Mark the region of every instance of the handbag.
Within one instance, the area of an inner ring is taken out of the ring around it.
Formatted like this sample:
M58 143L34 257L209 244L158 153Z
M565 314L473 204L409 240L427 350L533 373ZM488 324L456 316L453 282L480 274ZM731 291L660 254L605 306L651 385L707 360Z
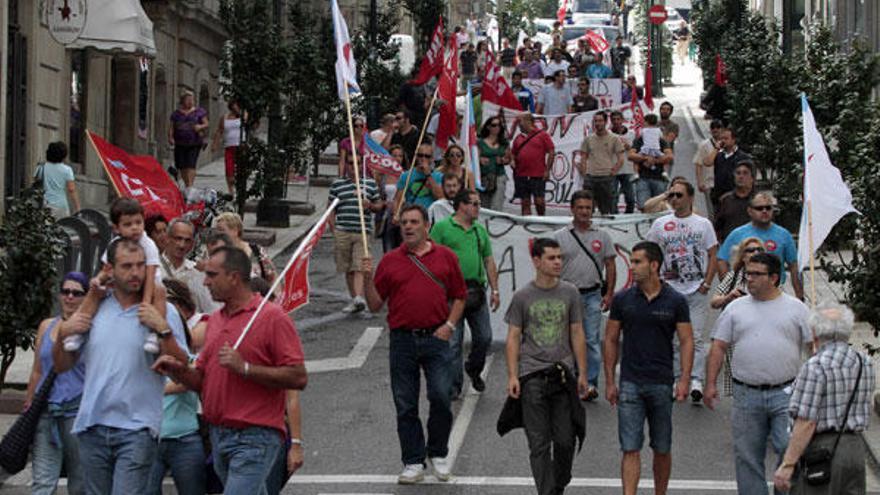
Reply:
M497 188L497 173L486 173L481 176L481 183L484 189L483 192L486 194L491 194L495 192Z
M8 474L16 474L25 468L35 436L40 417L48 405L48 398L57 375L54 370L50 370L34 397L29 408L23 413L19 417L7 432L0 443L0 465Z
M608 287L607 282L605 278L602 277L603 273L598 262L590 253L576 234L573 228L570 232L572 236L576 241L583 251L590 259L593 263L595 267L600 278L600 286L602 295L606 294Z
M484 267L481 259L478 280L466 280L467 292L464 311L468 313L472 312L480 308L486 302L486 291L485 287L479 280L482 276ZM472 231L476 239L478 256L482 250L479 235L475 226Z
M832 462L839 442L844 431L849 414L856 395L862 374L863 364L861 356L858 356L859 362L859 370L857 376L856 382L851 393L842 421L838 429L838 433L831 449L823 446L814 448L808 447L801 457L801 465L803 473L803 477L807 484L813 486L821 486L829 483L831 479Z

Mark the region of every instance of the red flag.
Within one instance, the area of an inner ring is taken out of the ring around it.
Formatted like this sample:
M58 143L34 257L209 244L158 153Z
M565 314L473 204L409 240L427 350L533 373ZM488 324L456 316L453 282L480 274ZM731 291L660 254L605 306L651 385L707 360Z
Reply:
M176 218L184 212L185 201L178 187L171 179L153 156L131 156L121 149L107 142L97 135L88 130L88 135L115 189L120 196L128 197L139 201L144 208L146 216L159 213L168 219Z
M715 61L715 85L719 87L725 87L727 83L726 67L720 54L716 54Z
M596 52L603 53L609 49L610 45L601 33L594 30L587 30L584 36L587 40L592 49Z
M310 254L321 238L326 227L330 212L334 211L339 199L336 199L302 241L285 269L282 292L275 302L288 313L308 303L310 287L308 276Z
M637 138L640 134L640 130L644 127L644 113L642 108L638 101L637 87L632 89L631 107L632 119L632 128Z
M496 63L493 56L487 56L486 61L486 73L482 84L481 101L495 103L500 106L519 111L523 110L518 99L513 93L511 89Z
M649 40L646 57L646 66L644 76L644 102L652 111L654 106L653 101L652 88L653 82L651 50L652 48Z
M454 37L450 37L443 68L438 85L438 97L446 103L439 108L439 119L435 145L445 150L448 144L449 137L454 136L456 129L456 103L458 79L458 47Z
M557 18L558 22L563 23L564 23L566 15L566 5L567 1L566 0L562 0L561 4L557 12Z
M422 60L419 72L414 79L410 80L408 84L417 85L423 85L433 77L437 76L441 73L443 66L443 46L444 42L443 25L443 20L441 15L435 28L428 50Z

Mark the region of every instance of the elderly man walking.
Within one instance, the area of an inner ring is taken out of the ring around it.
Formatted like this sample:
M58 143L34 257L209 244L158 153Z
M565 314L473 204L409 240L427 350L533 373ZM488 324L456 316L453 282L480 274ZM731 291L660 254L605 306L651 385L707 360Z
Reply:
M788 410L794 422L788 448L774 477L774 483L777 489L785 491L791 488L791 495L860 495L866 493L865 448L859 433L867 428L871 409L870 403L875 387L875 375L871 359L848 344L853 327L854 317L852 311L841 305L824 303L810 314L809 323L818 342L819 350L801 369L796 379ZM808 482L805 475L805 463L817 451L824 448L831 451L830 478L827 483L815 485Z
M807 321L809 311L802 302L783 292L779 288L782 266L780 259L770 253L759 253L752 256L746 265L746 276L749 295L734 300L722 312L716 324L707 372L707 384L704 404L713 409L718 396L716 381L726 350L732 346L732 378L734 387L731 417L738 493L742 495L766 494L765 461L768 438L780 460L789 442L789 424L788 411L792 383L800 368L802 351L811 351L812 337Z

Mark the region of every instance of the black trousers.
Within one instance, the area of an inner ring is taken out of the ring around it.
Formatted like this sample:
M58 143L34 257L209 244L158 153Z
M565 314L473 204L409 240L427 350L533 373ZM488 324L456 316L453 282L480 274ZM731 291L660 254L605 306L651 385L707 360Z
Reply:
M561 495L571 479L571 472L575 449L576 439L572 419L571 402L564 384L538 375L521 384L521 400L524 426L530 451L530 465L539 495Z

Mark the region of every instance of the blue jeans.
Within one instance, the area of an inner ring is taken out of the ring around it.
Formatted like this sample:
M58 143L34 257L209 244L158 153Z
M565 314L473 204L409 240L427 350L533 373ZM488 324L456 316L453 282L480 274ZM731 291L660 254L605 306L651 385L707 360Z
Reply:
M466 314L458 323L449 343L451 350L450 370L452 374L452 392L456 397L463 387L463 379L462 364L464 324L466 319L472 338L471 350L464 365L464 369L469 376L482 373L485 363L492 342L492 331L487 298L483 305L475 310Z
M774 450L778 455L777 467L788 445L790 420L787 412L791 393L783 389L760 390L733 383L732 429L735 458L736 477L738 493L751 495L768 493L767 480L764 466L768 436ZM775 490L776 495L783 493Z
M417 464L424 463L426 455L430 457L445 457L449 451L447 445L453 418L451 407L451 375L449 368L451 351L449 343L433 336L419 336L405 330L391 331L389 353L391 385L397 416L397 429L401 450L401 459L404 464ZM427 449L422 423L419 417L420 370L424 370L429 406Z
M627 452L640 451L644 441L644 424L647 419L649 428L651 448L658 453L664 454L671 452L672 432L672 408L673 404L672 393L672 385L660 384L642 384L621 380L619 387L618 418L619 428L619 440L622 451Z
M178 494L183 495L203 495L205 491L205 454L202 439L197 431L179 438L167 439L161 439L158 446L158 454L151 469L149 482L145 491L148 495L162 495L162 484L166 471L170 468L172 477Z
M615 176L613 184L613 194L615 205L618 200L621 192L624 194L626 208L625 213L634 213L635 197L635 192L632 180L632 174L619 174Z
M151 468L157 454L157 442L148 429L132 430L96 425L78 434L82 470L85 481L86 493L90 495L124 495L141 492L147 484Z
M636 192L637 202L640 209L644 207L645 202L651 198L665 192L667 188L667 181L662 179L655 179L639 178L636 184Z
M582 323L584 330L587 348L587 375L589 384L595 387L598 385L598 378L601 367L602 355L600 331L602 317L601 306L602 297L601 290L598 289L581 295L584 312Z
M39 420L33 446L33 472L32 495L49 495L54 494L60 477L63 463L67 465L68 493L74 495L84 494L78 439L71 432L75 417L54 417L48 413L43 413Z
M266 482L279 452L282 448L282 438L277 430L266 427L250 427L242 429L211 425L210 430L214 461L214 467L224 487L224 495L266 495L267 491Z

